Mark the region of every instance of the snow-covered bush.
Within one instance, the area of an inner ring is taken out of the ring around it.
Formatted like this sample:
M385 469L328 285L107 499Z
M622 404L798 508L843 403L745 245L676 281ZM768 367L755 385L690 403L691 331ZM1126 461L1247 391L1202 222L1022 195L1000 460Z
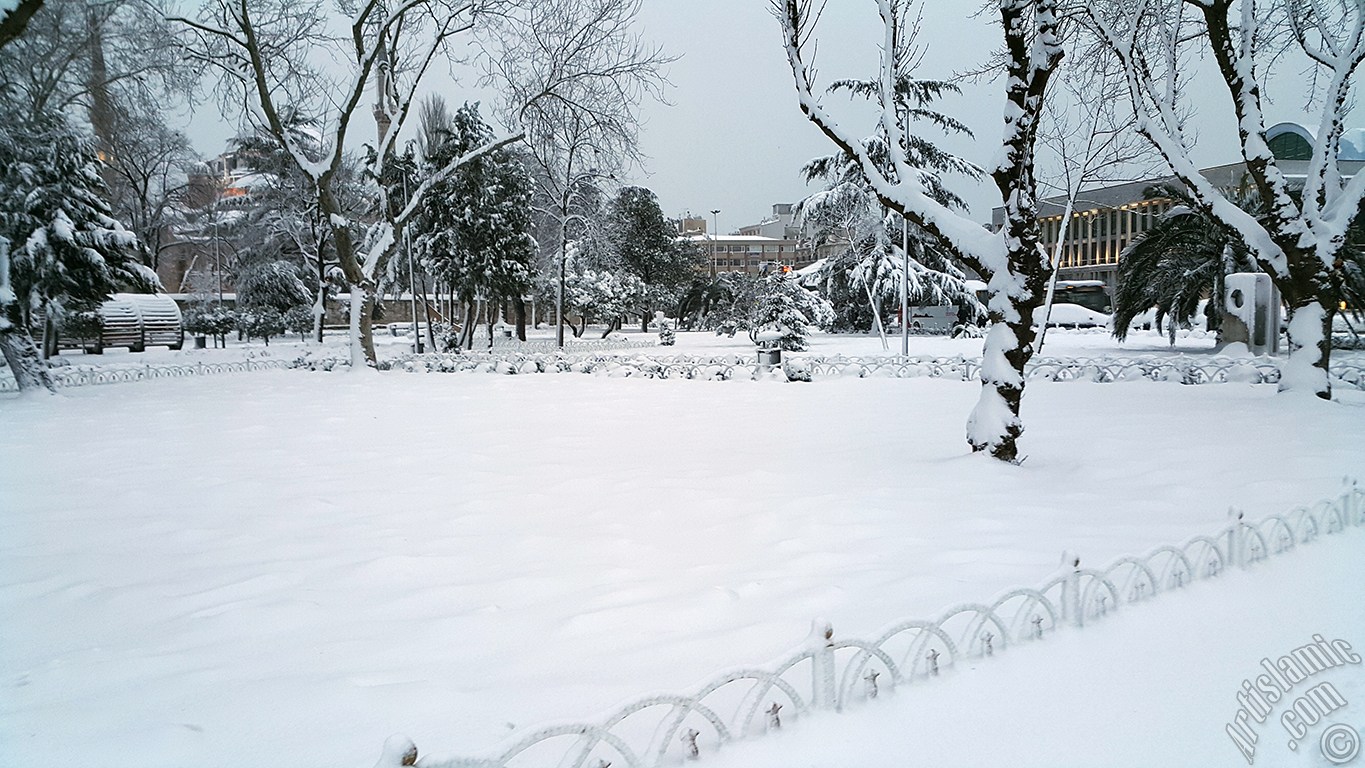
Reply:
M184 315L183 325L186 332L195 336L205 336L224 337L228 333L236 330L238 326L238 318L236 313L231 310L217 306L191 310Z
M264 307L241 313L238 317L238 330L246 336L248 340L254 337L261 338L268 347L271 336L280 336L285 330L285 323L283 315L272 307Z
M969 323L964 324L958 324L954 326L951 332L951 337L955 339L960 338L983 338L985 334L984 330L975 324Z
M762 278L754 308L750 318L749 329L750 338L757 344L759 335L774 331L779 334L773 345L785 351L805 351L810 326L827 327L833 321L834 313L829 303L821 297L807 290L786 274L778 273Z
M314 329L315 317L313 306L308 305L296 305L285 312L282 318L285 330L299 334L302 340Z
M676 342L676 332L675 328L676 322L674 319L666 317L662 311L655 311L653 324L657 327L659 335L659 342L661 346L673 346Z
M807 360L803 358L789 358L783 360L783 369L788 381L795 382L808 382L812 381L812 364Z

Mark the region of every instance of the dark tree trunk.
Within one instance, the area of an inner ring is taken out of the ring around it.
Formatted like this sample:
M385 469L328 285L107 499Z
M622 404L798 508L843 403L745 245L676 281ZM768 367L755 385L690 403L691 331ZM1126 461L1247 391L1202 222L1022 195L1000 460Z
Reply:
M55 393L55 386L46 363L41 357L31 337L19 325L11 325L10 329L0 330L0 349L16 381L21 392L44 390Z
M522 342L526 342L527 320L525 301L519 294L512 302L514 312L516 329L516 338Z
M472 345L474 333L474 328L476 320L476 307L473 301L467 304L464 326L461 331L460 343L459 346L467 350L472 350Z
M42 347L42 356L45 361L57 354L58 350L58 338L59 332L50 305L44 319L44 329Z

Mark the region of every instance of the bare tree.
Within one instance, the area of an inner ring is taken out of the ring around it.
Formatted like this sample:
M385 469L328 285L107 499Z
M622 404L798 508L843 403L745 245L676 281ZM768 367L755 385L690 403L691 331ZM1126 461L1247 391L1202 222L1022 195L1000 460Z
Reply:
M170 230L180 219L176 211L184 204L189 170L199 162L185 134L166 127L158 115L120 111L108 139L109 152L106 156L105 175L110 184L110 200L115 216L137 235L145 254L144 263L156 270L163 250L176 244Z
M314 183L320 210L327 216L333 246L351 292L352 364L357 367L376 364L370 322L379 280L387 271L403 230L426 191L471 160L523 138L519 129L451 161L396 203L388 186L377 183L378 217L358 240L354 238L333 189L344 146L355 130L369 87L378 95L372 110L378 127L369 174L375 180L387 179L396 141L414 107L414 94L435 61L458 52L455 45L464 40L467 54L494 59L489 73L506 76L508 125L522 126L524 114L543 102L554 101L587 111L593 106L576 103L566 92L605 90L615 71L583 67L582 42L597 40L598 25L610 22L555 9L579 5L565 0L528 3L524 8L509 0L368 0L355 4L344 19L328 11L321 1L212 0L199 19L178 18L194 35L185 48L192 57L217 69L226 107L245 108L249 120L273 135ZM320 159L309 158L289 135L282 117L286 107L311 116L324 126L325 150ZM490 35L476 47L474 32L486 28Z
M1041 353L1046 337L1061 258L1067 244L1073 213L1084 189L1099 184L1112 184L1149 178L1154 164L1147 144L1135 130L1130 106L1126 98L1126 81L1111 60L1086 55L1075 58L1059 72L1058 83L1062 88L1049 94L1039 135L1039 164L1046 170L1039 174L1039 187L1065 200L1057 240L1050 255L1051 269L1037 349Z
M1019 460L1017 440L1024 429L1019 413L1025 383L1024 368L1033 353L1034 311L1042 302L1049 272L1047 258L1041 253L1034 168L1034 149L1049 80L1064 55L1057 27L1057 0L999 0L998 7L1005 36L1005 128L996 166L989 171L1005 205L1005 226L998 232L990 232L932 196L924 172L913 165L906 147L913 122L900 118L896 88L914 57L908 0L877 0L883 30L877 98L880 108L877 128L885 134L891 157L889 174L881 168L856 135L839 124L815 96L811 54L814 29L822 7L811 0L772 0L803 113L843 152L858 163L880 202L930 233L988 281L991 296L986 310L995 324L986 339L983 355L981 396L967 424L967 439L974 451L987 451L996 458L1014 463Z
M555 260L557 345L564 346L564 299L567 257L571 226L585 224L581 195L598 189L598 182L616 177L641 159L638 151L639 105L646 99L662 100L667 81L662 69L672 60L661 49L647 44L632 29L642 0L543 0L531 4L525 14L510 18L500 31L511 55L490 58L490 77L509 86L501 109L505 120L518 119L525 130L542 212L554 220L559 231ZM562 60L571 76L558 75L537 65L545 60ZM567 36L555 30L584 30L581 35Z
M1243 237L1259 267L1271 276L1288 307L1290 358L1279 389L1306 390L1328 400L1331 396L1329 367L1331 327L1343 296L1347 262L1343 254L1348 226L1361 212L1365 172L1346 182L1338 169L1345 119L1353 105L1352 95L1365 54L1365 5L1358 0L1266 0L1260 3L1225 0L1127 0L1086 6L1087 20L1105 49L1117 59L1124 73L1139 132L1152 143L1199 207ZM1190 57L1209 51L1227 92L1248 176L1269 213L1260 218L1234 204L1213 182L1201 175L1189 152L1193 143L1184 119L1189 97L1185 90L1185 63ZM1306 58L1313 74L1312 98L1318 112L1316 143L1298 184L1290 178L1268 147L1262 102L1264 86L1278 61L1290 51Z

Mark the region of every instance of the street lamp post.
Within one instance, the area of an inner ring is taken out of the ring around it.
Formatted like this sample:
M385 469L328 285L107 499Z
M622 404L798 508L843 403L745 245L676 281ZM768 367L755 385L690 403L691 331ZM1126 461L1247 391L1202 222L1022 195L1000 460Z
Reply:
M718 246L716 241L719 234L718 219L719 209L712 209L710 212L713 216L714 225L711 240L711 276L714 277L716 273L717 263Z
M409 272L411 320L413 340L412 349L414 353L421 355L424 351L424 346L420 335L416 302L414 261L410 241L410 229L404 224L403 231L403 245L406 253ZM403 169L403 185L404 205L409 205L407 171Z
M902 356L908 358L909 323L908 308L908 271L909 267L908 248L908 220L902 215L902 265L901 288L901 320Z

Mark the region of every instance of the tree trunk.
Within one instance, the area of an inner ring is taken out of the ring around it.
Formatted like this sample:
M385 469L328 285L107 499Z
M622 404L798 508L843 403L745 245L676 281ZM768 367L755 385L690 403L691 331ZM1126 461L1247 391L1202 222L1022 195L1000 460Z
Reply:
M1295 306L1291 305L1289 309L1288 335L1289 359L1283 367L1279 388L1281 392L1299 391L1311 392L1319 398L1331 400L1331 390L1329 369L1333 320L1337 306L1330 302L1325 304L1310 298Z
M9 240L0 236L0 350L21 392L45 391L55 393L55 386L46 363L41 357L30 335L22 307L11 288L9 274Z
M525 301L519 294L512 302L514 311L516 330L516 336L521 342L526 342L527 320Z
M315 309L315 320L314 335L316 342L320 344L323 342L325 319L325 312L327 292L327 284L320 280L317 305Z
M467 305L464 327L461 333L461 337L460 346L467 350L472 350L472 346L476 319L476 304L471 300Z
M351 365L353 370L364 368L375 368L377 360L375 353L373 339L373 316L375 297L371 289L363 285L352 284L350 288L350 311Z
M58 353L58 341L59 333L56 321L49 305L44 317L44 329L42 345L42 356L44 360L48 360Z
M641 334L648 334L648 323L652 316L648 311L642 313L641 320Z
M21 392L41 391L45 390L55 394L56 389L47 365L41 357L34 342L27 332L12 324L8 328L0 331L0 349L16 381Z
M428 298L427 286L425 281L426 275L423 271L421 279L422 302L423 306L423 313L426 323L426 332L428 345L428 349L433 352L437 351L434 334L434 324L432 316L432 312Z
M1001 159L991 175L1005 203L1005 261L990 278L991 318L995 323L985 340L981 373L982 393L967 422L967 439L973 451L988 451L994 458L1013 463L1020 462L1017 441L1023 431L1020 409L1025 383L1025 367L1034 352L1034 312L1044 301L1051 272L1049 260L1040 247L1041 233L1037 218L1034 148L1047 85L1064 52L1056 35L1055 2L1040 3L1032 9L1019 2L1000 2L1007 51L1006 128ZM1027 22L1028 13L1034 13L1033 25Z
M497 307L495 302L490 299L485 302L484 307L484 312L487 330L487 346L490 351L493 349L495 341L494 338L494 318L497 313Z

